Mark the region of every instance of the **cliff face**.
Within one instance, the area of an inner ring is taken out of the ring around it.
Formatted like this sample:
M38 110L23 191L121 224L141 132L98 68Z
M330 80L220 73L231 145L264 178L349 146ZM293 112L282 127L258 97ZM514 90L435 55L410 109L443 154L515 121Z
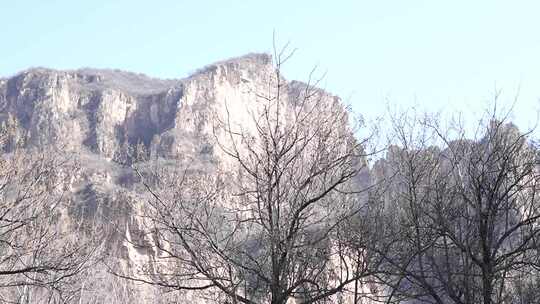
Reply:
M245 107L253 100L253 94L263 87L268 73L272 66L268 55L249 55L209 66L186 79L178 80L157 80L141 75L118 71L88 69L72 71L60 71L44 69L32 69L0 82L0 121L6 121L9 115L19 121L17 128L28 133L27 144L40 146L50 144L72 150L91 153L107 160L118 162L128 144L142 143L150 150L163 156L175 157L182 153L208 153L210 149L206 141L212 132L210 116L215 112L222 113L227 105L234 119L242 120Z
M133 187L134 178L125 165L133 161L131 146L144 146L145 154L168 160L194 160L199 164L212 164L227 168L227 158L216 145L216 141L227 142L228 138L214 128L215 121L227 119L231 125L247 130L252 126L251 111L257 107L257 99L268 92L274 69L270 56L265 54L253 54L209 65L185 79L171 80L153 79L143 75L120 71L88 69L61 71L41 68L31 69L6 79L0 79L0 124L9 127L13 139L6 142L2 148L6 153L14 148L14 139L25 134L25 148L52 146L75 155L80 165L70 186L72 209L88 217L99 211L104 213L118 231L118 254L129 268L147 259L148 253L135 248L124 239L132 240L137 237L140 224L133 214L131 202L138 196ZM283 81L286 88L281 99L286 103L302 93L303 83ZM336 103L338 98L320 90L321 95Z

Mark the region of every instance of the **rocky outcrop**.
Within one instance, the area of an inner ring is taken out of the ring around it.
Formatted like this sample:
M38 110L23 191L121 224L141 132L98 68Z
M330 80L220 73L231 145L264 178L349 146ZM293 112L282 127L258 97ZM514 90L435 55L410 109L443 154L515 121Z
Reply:
M133 202L138 195L133 186L137 178L125 165L131 163L137 152L167 160L190 160L199 165L225 165L227 159L216 145L216 141L228 141L214 127L215 122L226 118L233 125L249 129L252 122L251 111L258 106L257 99L269 92L269 82L276 81L271 58L268 54L251 54L209 65L184 79L168 80L153 79L144 75L115 70L86 69L63 71L41 68L33 68L6 79L0 79L0 124L10 128L12 138L3 147L6 153L12 150L19 137L24 137L23 144L25 148L52 146L76 157L80 167L70 186L72 207L68 214L90 218L100 212L113 222L118 234L114 244L120 244L115 253L129 266L145 258L148 253L125 242L120 238L135 239L139 234L139 222L132 214ZM296 100L303 92L305 84L298 82L287 82L281 79L285 88L282 98L284 102ZM321 90L317 92L335 103L339 103L339 99ZM145 151L133 151L134 147L141 147Z
M252 102L254 94L264 86L268 72L272 67L270 56L262 54L254 54L213 64L182 80L156 80L143 75L119 71L87 69L71 71L61 71L39 68L31 69L0 82L0 122L6 121L10 115L19 123L17 127L28 134L27 144L39 146L47 144L96 155L108 161L121 162L127 146L142 143L149 150L162 156L176 157L182 154L208 154L213 152L208 141L212 133L211 114L218 112L223 113L226 106L235 120L242 120L246 105Z

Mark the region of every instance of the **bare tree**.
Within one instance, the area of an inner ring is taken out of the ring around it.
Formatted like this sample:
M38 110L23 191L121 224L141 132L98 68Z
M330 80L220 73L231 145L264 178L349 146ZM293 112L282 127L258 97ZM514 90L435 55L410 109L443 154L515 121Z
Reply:
M182 167L170 172L159 166L153 170L137 169L151 197L143 208L141 221L145 223L148 235L142 247L152 253L153 260L140 270L142 274L125 277L176 290L218 290L223 301L238 303L263 303L282 304L293 298L302 303L331 302L330 297L344 292L346 288L355 283L357 300L361 295L358 285L373 274L378 261L371 259L362 248L366 239L349 240L346 234L350 229L350 224L361 219L365 207L366 167L368 154L364 151L369 140L359 141L356 137L349 113L337 99L316 88L317 83L286 83L280 74L281 66L289 56L283 52L275 53L276 64L275 73L268 77L267 92L255 92L254 106L248 109L249 121L234 123L227 107L225 116L215 116L214 131L216 143L224 157L223 169L191 170Z
M386 160L378 166L379 176L391 177L385 199L389 228L384 241L386 246L378 252L385 255L386 282L391 288L394 298L405 297L428 303L515 303L515 298L520 292L519 287L534 282L532 272L538 269L538 246L540 210L537 196L540 184L538 151L528 134L523 134L505 120L492 115L478 125L476 138L468 139L461 124L455 124L447 128L441 127L441 121L433 117L421 118L404 115L393 120L398 145L391 149Z
M7 303L47 303L64 302L71 298L76 292L77 281L75 277L89 266L92 255L96 247L94 242L78 233L77 221L73 220L73 228L65 222L68 200L65 196L67 184L76 165L68 158L64 157L56 150L20 149L20 140L13 133L13 126L8 123L2 127L2 149L8 147L8 152L1 154L0 173L0 301Z

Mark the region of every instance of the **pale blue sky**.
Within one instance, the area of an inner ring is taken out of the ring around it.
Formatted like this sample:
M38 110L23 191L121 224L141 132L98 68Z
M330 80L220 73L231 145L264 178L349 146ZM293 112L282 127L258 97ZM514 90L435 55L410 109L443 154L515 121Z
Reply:
M540 95L540 1L457 0L449 1L393 0L357 1L172 1L102 0L84 1L62 0L0 0L0 76L8 76L32 66L42 66L62 69L83 67L114 68L144 73L156 77L175 78L182 77L211 62L251 52L271 51L273 29L278 34L278 42L289 42L299 50L286 68L286 77L303 80L315 64L328 73L323 86L352 104L355 110L371 118L384 111L387 102L404 107L416 105L445 113L454 108L469 113L483 110L497 89L503 90L500 105L507 106L519 92L514 117L522 128L536 118Z

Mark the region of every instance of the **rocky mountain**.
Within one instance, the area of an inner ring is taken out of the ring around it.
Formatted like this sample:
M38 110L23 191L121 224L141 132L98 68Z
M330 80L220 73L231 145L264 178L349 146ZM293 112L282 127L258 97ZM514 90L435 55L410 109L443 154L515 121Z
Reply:
M116 231L114 245L126 268L135 267L139 262L148 258L148 253L133 246L130 242L138 236L140 222L133 216L131 203L138 194L132 189L136 178L127 166L134 161L134 154L142 153L146 156L172 161L188 161L197 166L227 168L228 159L221 150L216 147L217 142L229 140L214 129L215 120L227 119L232 126L252 127L250 112L258 106L256 100L267 91L274 69L271 56L266 54L251 54L210 65L183 79L161 80L138 74L115 70L84 69L63 71L43 68L33 68L8 78L0 79L0 124L10 129L11 138L4 143L3 149L7 154L15 148L15 142L24 136L24 149L50 146L75 156L79 166L70 185L71 213L90 217L101 211ZM293 81L288 82L283 79L285 89L283 99L292 101L301 94L305 84ZM320 90L317 94L339 105L339 98Z
M20 128L29 133L29 144L34 145L52 144L90 153L110 161L117 161L125 145L141 143L163 155L174 155L183 150L206 152L203 143L190 143L189 138L201 138L207 136L210 111L223 106L223 100L230 99L237 103L248 102L250 96L241 93L251 87L260 85L260 76L271 67L270 58L266 55L249 55L209 66L186 79L178 80L157 80L143 75L119 71L87 69L71 71L60 71L38 68L26 71L0 82L0 104L1 120L6 120L9 115L16 118Z

